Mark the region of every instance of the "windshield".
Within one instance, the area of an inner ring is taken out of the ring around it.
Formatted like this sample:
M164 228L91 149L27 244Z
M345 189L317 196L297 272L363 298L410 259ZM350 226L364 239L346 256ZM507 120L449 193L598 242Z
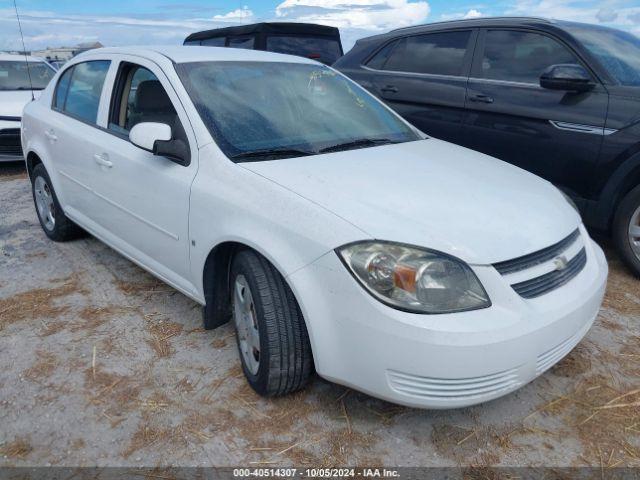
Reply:
M341 55L341 51L340 42L336 39L323 37L286 35L268 35L266 47L267 51L300 56L313 59L329 65L335 62Z
M601 63L618 83L625 86L640 86L640 39L632 34L614 29L598 27L572 27L567 28Z
M419 140L417 133L364 90L327 67L311 64L264 62L201 62L178 65L178 72L199 113L217 143L227 156L237 161L249 161L307 155L391 143Z
M32 61L27 62L24 60L20 61L0 61L0 91L15 90L31 90L31 84L34 90L41 90L45 88L50 80L55 75L55 71L45 63L40 61L36 62ZM30 82L27 67L31 77L31 83Z

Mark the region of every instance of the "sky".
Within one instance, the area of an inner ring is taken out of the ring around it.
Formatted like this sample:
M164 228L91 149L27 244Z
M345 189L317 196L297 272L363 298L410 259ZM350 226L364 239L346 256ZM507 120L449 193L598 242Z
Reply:
M345 50L349 49L357 39L404 26L452 19L499 15L536 16L601 24L626 30L640 36L640 0L498 0L494 1L454 0L190 0L103 0L98 2L89 0L17 0L27 51L49 47L72 46L82 42L98 41L107 46L154 44L180 44L189 33L200 30L260 21L299 21L332 25L340 28ZM0 0L0 50L22 50L13 0Z

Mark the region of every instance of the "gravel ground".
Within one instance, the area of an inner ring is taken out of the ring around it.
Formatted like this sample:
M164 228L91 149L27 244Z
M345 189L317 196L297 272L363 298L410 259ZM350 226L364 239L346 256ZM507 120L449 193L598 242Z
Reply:
M64 244L50 243L38 226L26 174L20 166L0 166L0 466L132 466L207 465L226 466L321 465L484 466L640 466L640 282L631 276L607 247L611 271L607 296L595 325L577 348L554 368L516 393L480 406L452 411L424 411L395 406L315 377L306 391L282 399L266 400L254 395L242 377L233 332L229 325L213 331L202 331L200 307L91 237Z

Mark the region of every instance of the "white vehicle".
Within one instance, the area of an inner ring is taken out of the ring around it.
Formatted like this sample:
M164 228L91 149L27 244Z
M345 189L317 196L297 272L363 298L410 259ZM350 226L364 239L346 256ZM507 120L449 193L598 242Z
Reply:
M25 105L40 93L55 74L55 70L45 61L39 58L21 55L7 54L0 54L0 163L11 161L22 161L23 157L20 142L20 127L21 115Z
M204 326L210 329L234 319L243 371L252 387L265 396L286 394L304 386L314 369L322 377L393 402L417 407L444 408L465 406L499 397L531 381L566 355L585 335L600 309L608 269L602 250L591 240L575 210L555 186L522 170L492 158L421 134L356 84L330 68L307 59L258 51L190 46L102 49L82 54L65 65L39 99L25 107L22 133L36 208L44 233L57 242L75 237L81 227L203 306Z

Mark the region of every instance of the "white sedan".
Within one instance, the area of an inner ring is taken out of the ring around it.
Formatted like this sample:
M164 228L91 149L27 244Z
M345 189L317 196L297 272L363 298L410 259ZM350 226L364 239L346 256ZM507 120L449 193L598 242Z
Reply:
M23 157L20 142L20 127L21 115L25 105L40 94L55 74L54 68L41 58L12 54L0 54L0 162L22 161Z
M22 135L37 213L45 234L55 241L70 240L85 230L202 305L205 328L214 328L233 318L243 370L251 387L264 396L282 395L304 387L312 373L390 401L417 407L442 408L466 406L499 397L531 381L565 356L584 337L600 309L608 267L601 249L591 240L574 208L553 185L524 171L487 156L425 136L353 82L328 67L303 58L256 51L202 47L105 48L82 54L65 65L38 100L24 110Z

